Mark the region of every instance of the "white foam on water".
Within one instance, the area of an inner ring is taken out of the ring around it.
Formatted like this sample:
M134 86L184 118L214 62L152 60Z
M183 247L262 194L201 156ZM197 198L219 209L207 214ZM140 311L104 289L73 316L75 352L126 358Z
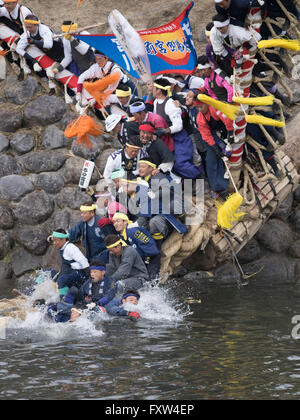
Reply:
M19 319L7 318L7 329L13 329L15 334L20 333L21 337L27 336L48 339L56 341L81 337L99 337L104 335L103 331L98 328L88 317L86 312L83 312L82 316L75 321L77 322L57 323L50 320L46 317L46 311L45 307L37 307L34 312L28 311L25 321ZM39 277L42 278L43 282L35 286L35 289L33 293L28 299L27 305L31 310L33 302L40 299L44 299L48 303L55 303L59 302L60 298L56 287L52 280L49 272L40 271L42 272L38 272Z
M33 338L37 336L39 340L62 341L66 340L90 337L101 337L105 334L97 325L88 318L86 313L82 313L84 314L74 322L60 323L56 323L47 319L45 309L40 309L36 311L28 313L25 321L9 318L7 325L7 329L13 329L15 335L20 335L20 338L24 338L24 336Z
M134 305L126 303L124 306L125 309L135 311L140 313L142 319L158 322L165 322L172 323L183 322L185 318L190 314L189 306L180 304L173 299L167 289L163 289L158 287L149 287L141 290L140 293L141 297L137 305Z
M110 322L117 317L112 317L105 313L99 313L92 318L89 317L90 311L83 311L83 315L74 322L60 323L56 323L50 320L46 316L46 311L45 307L39 307L33 312L28 312L27 316L25 321L9 318L6 328L14 330L14 334L22 338L27 337L40 340L61 341L91 337L102 337L104 333L101 327L103 323ZM181 304L173 298L167 289L158 287L145 287L140 292L141 297L137 305L125 304L124 308L129 311L135 311L140 313L142 320L158 323L165 325L173 325L179 322L183 322L185 318L191 314L189 306L185 304ZM35 286L35 290L28 300L29 308L36 299L45 299L47 303L54 303L59 301L59 296L48 272L40 272L39 275L43 277L44 281Z
M39 272L39 276L43 281L42 283L35 285L35 289L32 295L30 296L29 301L32 302L39 299L44 299L48 302L55 303L59 301L59 294L56 285L52 280L50 273L50 272L41 271L43 272Z

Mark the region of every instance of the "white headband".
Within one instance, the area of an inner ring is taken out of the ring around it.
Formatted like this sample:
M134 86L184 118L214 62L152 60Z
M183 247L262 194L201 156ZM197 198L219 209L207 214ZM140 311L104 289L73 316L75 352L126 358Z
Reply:
M211 64L208 63L204 65L200 64L197 65L197 69L200 70L208 68L211 68Z
M94 196L98 198L99 197L111 197L112 195L112 193L110 192L108 193L102 193L104 194L99 193Z
M144 111L146 108L146 106L144 102L136 102L130 105L130 113L132 114Z
M230 24L230 19L227 19L227 20L223 22L217 21L212 22L214 23L214 27L217 28L221 28L226 26Z
M215 3L220 3L224 0L215 0Z

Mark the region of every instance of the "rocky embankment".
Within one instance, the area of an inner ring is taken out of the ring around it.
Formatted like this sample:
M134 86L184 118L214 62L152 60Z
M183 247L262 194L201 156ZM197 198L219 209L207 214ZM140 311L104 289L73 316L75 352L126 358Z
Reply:
M64 130L67 124L78 117L65 103L64 98L45 94L35 77L29 77L26 81L18 82L15 76L11 76L0 84L0 284L7 279L22 276L38 268L47 266L53 259L52 251L46 239L56 227L67 229L75 224L80 218L79 208L82 202L91 199L77 187L83 165L85 159L96 158L96 165L102 174L108 154L118 147L118 142L109 136L105 135L93 139L93 149L82 149L76 145L76 139L67 139L64 135ZM90 185L95 185L100 178L99 172L95 171Z
M55 267L57 262L56 254L47 242L47 238L55 228L67 229L75 224L80 218L79 206L90 197L78 189L78 183L84 160L92 158L96 159L96 165L100 172L95 171L90 185L96 185L104 168L108 154L120 147L117 140L105 134L93 140L93 149L83 149L78 146L75 139L67 139L64 135L64 130L68 123L78 117L65 103L63 97L46 95L37 78L31 77L22 82L18 82L15 76L11 75L0 84L0 284L14 278L27 278L32 271L47 266ZM300 275L300 187L294 195L289 196L263 228L248 244L238 256L245 273L260 272L249 281L274 284L285 283L296 283ZM236 283L240 273L231 262L217 268L210 265L209 258L204 261L200 252L196 258L189 259L176 275L187 284L192 284L198 287L213 284L231 285ZM297 149L298 135L297 127L300 113L291 122L292 131L289 145L291 157ZM300 162L295 162L299 169Z

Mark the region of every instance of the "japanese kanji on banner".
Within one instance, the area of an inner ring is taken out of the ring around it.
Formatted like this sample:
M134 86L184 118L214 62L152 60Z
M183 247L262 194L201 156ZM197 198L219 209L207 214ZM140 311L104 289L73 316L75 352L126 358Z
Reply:
M138 32L144 42L145 48L149 58L151 69L151 73L154 75L165 73L191 73L196 66L197 57L194 45L191 27L189 19L189 14L195 3L191 2L187 8L173 21L167 24L157 28L140 31ZM107 56L131 75L138 79L139 77L123 49L114 35L97 35L76 35L77 38L90 45Z

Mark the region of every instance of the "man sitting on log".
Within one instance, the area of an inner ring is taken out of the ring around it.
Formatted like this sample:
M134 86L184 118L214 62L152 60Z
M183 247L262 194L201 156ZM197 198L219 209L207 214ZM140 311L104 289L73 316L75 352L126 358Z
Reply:
M49 88L51 89L50 93L55 94L55 83L52 81L55 76L53 70L64 58L64 50L61 39L57 41L53 39L53 33L49 27L41 23L39 19L34 15L28 15L24 21L26 30L21 36L16 49L16 53L25 58L27 62L33 69L36 73L42 72L42 68L37 59L27 52L27 48L31 45L35 46L50 58L55 61L54 65L46 70L46 74L49 80Z
M84 42L73 37L69 32L74 32L78 30L78 25L69 21L64 21L61 29L65 34L63 38L64 58L57 67L53 70L55 74L62 71L67 68L69 71L77 76L79 76L83 73L94 64L96 60L93 49L89 45ZM82 32L83 34L87 32Z
M251 7L259 7L259 8L263 6L265 2L264 0L215 0L215 7L217 12L222 15L231 18L231 23L237 26L245 27L245 21Z
M256 49L257 42L261 40L261 36L257 33L255 33L255 37L248 29L230 24L230 18L220 14L213 17L214 26L210 32L210 39L212 47L217 59L226 60L229 54L232 56L232 67L239 67L243 64L244 57L249 55L250 51Z
M5 0L1 6L0 4L0 23L4 24L11 29L21 35L24 31L25 26L24 19L28 16L33 14L30 9L24 6L19 4L18 0Z
M174 140L174 145L175 163L173 168L174 174L186 179L193 179L200 178L201 174L201 170L194 165L193 160L193 143L186 130L184 129L181 108L176 105L174 100L171 97L171 86L168 80L164 79L159 79L154 84L153 93L155 98L154 105L154 112L164 118L168 125L168 129L162 129L160 134L171 134Z

